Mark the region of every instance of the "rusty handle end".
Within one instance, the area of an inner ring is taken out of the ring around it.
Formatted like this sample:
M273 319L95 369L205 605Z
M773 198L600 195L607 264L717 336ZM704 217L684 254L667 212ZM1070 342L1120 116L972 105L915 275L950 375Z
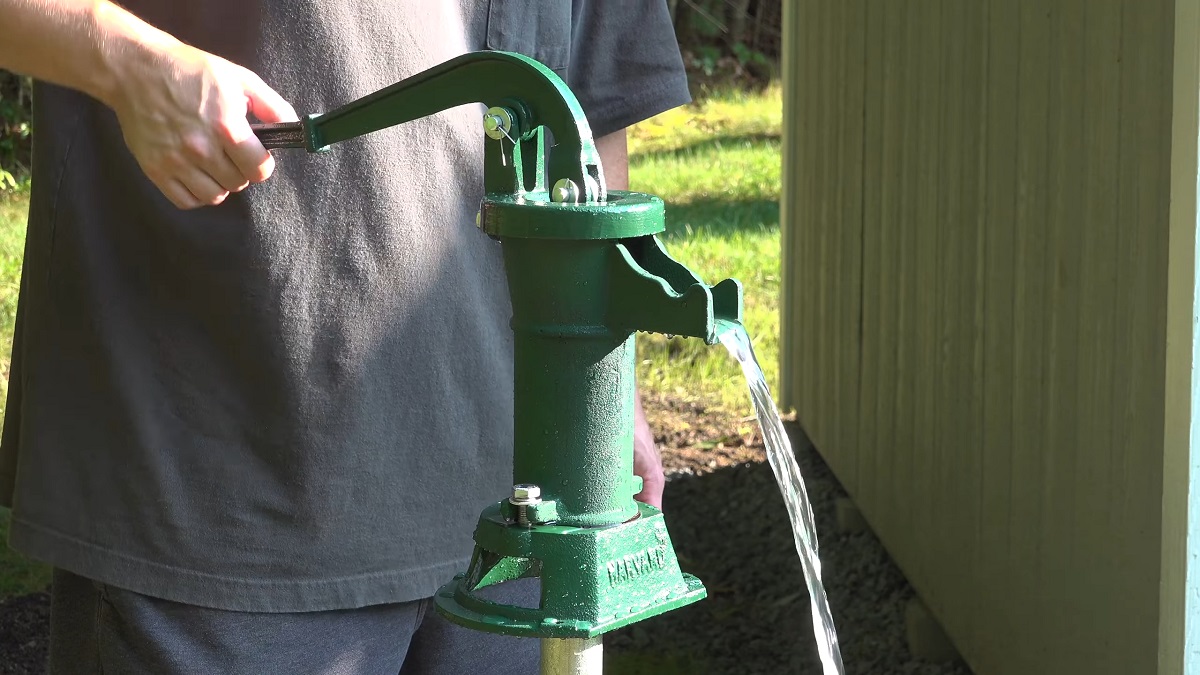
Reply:
M289 148L307 148L306 133L302 122L292 122L265 124L251 124L251 128L266 149Z

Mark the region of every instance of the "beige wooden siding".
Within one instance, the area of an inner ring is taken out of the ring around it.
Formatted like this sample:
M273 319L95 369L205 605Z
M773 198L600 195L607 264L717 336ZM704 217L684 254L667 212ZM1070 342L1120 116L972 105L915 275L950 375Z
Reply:
M801 423L905 572L980 675L1125 675L1157 672L1158 622L1174 1L1166 0L790 0L785 3L785 67L783 405L796 408Z

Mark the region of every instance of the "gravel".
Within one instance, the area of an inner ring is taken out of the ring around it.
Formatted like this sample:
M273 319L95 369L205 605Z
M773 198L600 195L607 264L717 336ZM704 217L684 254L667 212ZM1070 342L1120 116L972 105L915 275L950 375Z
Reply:
M0 603L0 672L4 675L39 675L45 672L44 665L48 648L49 614L49 593L42 592L13 598Z
M767 464L753 423L693 404L662 400L645 402L652 428L662 429L658 439L670 474L664 497L665 517L683 569L700 577L710 592L706 600L606 635L606 673L613 675L697 675L820 674L806 590L783 503ZM904 638L904 607L914 592L871 532L839 533L835 521L835 502L845 494L817 454L805 443L797 443L797 453L816 515L824 577L838 631L847 675L971 675L962 662L932 663L914 659L908 652ZM32 675L43 673L49 623L49 594L37 593L0 602L0 675Z
M700 577L709 589L708 599L616 632L606 638L611 675L736 674L822 673L812 629L809 600L783 502L768 464L759 460L710 468L707 472L678 470L670 476L663 499L667 523L683 569ZM931 663L910 656L904 637L904 606L915 594L872 532L839 533L835 520L835 503L846 495L817 453L801 441L797 454L816 516L824 579L838 632L847 675L971 675L963 662ZM757 445L752 436L747 447Z

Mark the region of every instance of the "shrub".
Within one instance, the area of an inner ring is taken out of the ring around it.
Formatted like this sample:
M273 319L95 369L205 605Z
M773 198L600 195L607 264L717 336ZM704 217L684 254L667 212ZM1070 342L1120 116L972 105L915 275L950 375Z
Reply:
M32 139L31 116L31 97L32 85L29 78L19 76L0 69L0 192L15 189L20 181L24 180L28 175L31 161L31 143Z

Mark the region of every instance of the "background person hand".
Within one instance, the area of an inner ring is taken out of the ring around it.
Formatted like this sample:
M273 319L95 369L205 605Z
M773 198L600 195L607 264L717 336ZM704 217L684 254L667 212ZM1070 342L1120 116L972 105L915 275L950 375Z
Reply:
M646 420L639 395L637 394L635 404L634 445L634 457L633 468L634 474L641 477L643 481L643 490L633 498L657 508L661 509L665 480L661 457L655 443L653 434Z

